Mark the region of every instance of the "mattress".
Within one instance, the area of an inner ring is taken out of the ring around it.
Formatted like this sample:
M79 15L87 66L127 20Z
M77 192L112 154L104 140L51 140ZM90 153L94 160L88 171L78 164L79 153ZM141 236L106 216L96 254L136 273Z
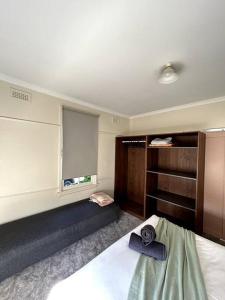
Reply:
M114 203L104 207L100 207L96 203L92 203L88 199L67 205L42 213L31 216L5 224L0 226L0 281L1 281L14 274L21 271L25 268L49 256L99 229L118 219L120 211L119 207Z
M66 279L60 282L53 287L49 295L48 300L70 300L74 299L81 300L123 300L127 299L129 288L135 269L140 254L128 248L130 233L127 234L96 257L81 269ZM197 235L196 236L196 245L205 282L209 300L225 300L225 247L215 243ZM147 220L132 231L139 234L142 227L146 224L150 224L155 227L160 219L156 216L153 216Z

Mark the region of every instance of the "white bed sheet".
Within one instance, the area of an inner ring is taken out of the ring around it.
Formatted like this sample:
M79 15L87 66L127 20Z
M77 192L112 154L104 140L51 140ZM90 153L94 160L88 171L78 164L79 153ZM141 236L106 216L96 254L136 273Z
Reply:
M49 295L48 300L70 300L74 299L81 300L126 300L134 271L140 254L128 248L130 233L127 234L96 257L81 269L66 279L60 282L54 286ZM196 241L197 249L209 299L210 300L225 300L225 247L222 246L196 235ZM153 216L147 220L132 231L140 234L140 229L146 224L157 225L159 219L157 216Z

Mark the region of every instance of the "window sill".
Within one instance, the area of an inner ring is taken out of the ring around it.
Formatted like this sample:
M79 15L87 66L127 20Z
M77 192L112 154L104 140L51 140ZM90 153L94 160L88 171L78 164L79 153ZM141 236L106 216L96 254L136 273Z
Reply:
M91 190L97 187L97 184L90 184L82 186L77 186L69 188L62 190L61 190L57 193L61 195L61 196L65 195L70 194L81 192L87 190Z

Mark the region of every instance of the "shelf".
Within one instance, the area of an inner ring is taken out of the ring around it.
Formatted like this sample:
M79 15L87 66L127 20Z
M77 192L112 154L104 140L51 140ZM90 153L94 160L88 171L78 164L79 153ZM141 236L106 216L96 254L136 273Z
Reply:
M190 219L185 221L186 220L183 220L178 217L172 216L165 213L163 213L159 211L157 211L157 216L160 217L165 218L169 221L177 225L186 229L194 231L194 221L193 216L189 216L191 217L191 220ZM194 212L190 211L192 215L192 213ZM190 221L192 220L192 222Z
M184 172L169 170L159 169L155 169L157 170L147 170L147 173L158 174L162 175L169 176L177 177L191 180L196 180L196 175L192 173Z
M197 149L197 147L195 146L147 146L147 148L152 149L159 149L157 148L164 149L175 149L173 148L178 149Z
M125 201L123 204L121 201L120 205L121 209L126 211L140 218L144 218L144 209L143 205L140 204L136 202L132 201L128 200L130 201Z
M160 190L158 190L150 194L149 194L146 196L162 201L167 202L173 205L174 205L190 210L195 211L195 200L191 198L186 197L176 194Z

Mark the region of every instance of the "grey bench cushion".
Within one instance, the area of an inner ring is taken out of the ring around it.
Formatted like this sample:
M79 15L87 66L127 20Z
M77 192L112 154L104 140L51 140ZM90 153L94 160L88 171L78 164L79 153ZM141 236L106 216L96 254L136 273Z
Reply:
M102 227L117 219L119 215L119 210L118 206L114 204L104 207L100 207L96 204L92 203L87 200L84 200L79 202L61 207L53 210L8 223L0 226L0 281L22 270L26 267L56 252L87 235L92 233Z

